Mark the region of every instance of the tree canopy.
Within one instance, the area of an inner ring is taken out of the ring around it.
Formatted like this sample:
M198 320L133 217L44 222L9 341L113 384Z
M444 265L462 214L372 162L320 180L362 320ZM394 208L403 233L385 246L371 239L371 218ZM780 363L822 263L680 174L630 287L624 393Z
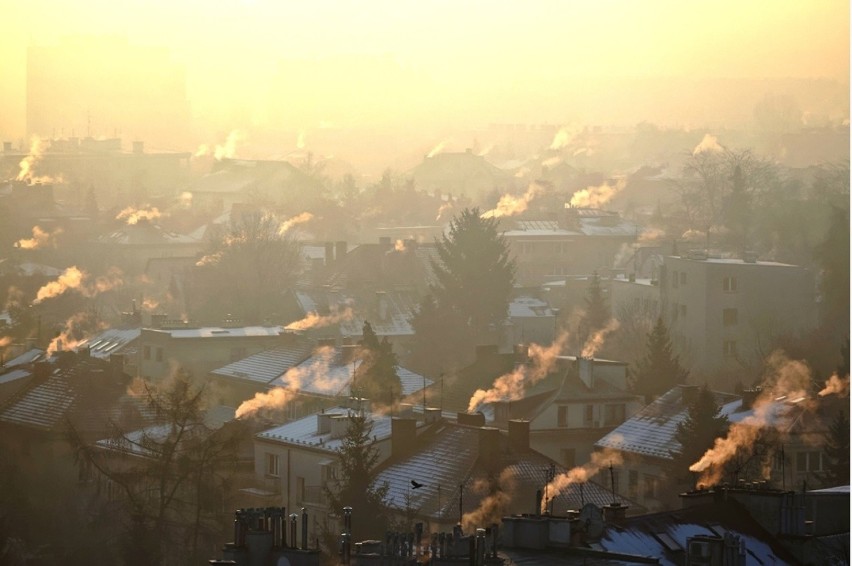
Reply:
M397 372L398 360L391 343L385 337L380 341L369 322L365 322L362 331L363 337L359 354L361 361L354 378L358 395L377 401L391 407L401 394L401 384Z
M720 413L720 409L713 394L705 385L700 388L689 406L687 416L678 426L674 437L680 446L679 450L671 452L672 458L670 478L679 483L693 484L694 479L688 468L700 459L707 450L712 447L716 438L725 435L729 424L727 418Z
M658 317L654 326L648 336L645 356L637 362L632 378L632 384L634 392L643 395L646 402L650 402L656 397L680 383L685 383L689 372L680 364L679 357L674 353L668 329L664 323L662 317Z

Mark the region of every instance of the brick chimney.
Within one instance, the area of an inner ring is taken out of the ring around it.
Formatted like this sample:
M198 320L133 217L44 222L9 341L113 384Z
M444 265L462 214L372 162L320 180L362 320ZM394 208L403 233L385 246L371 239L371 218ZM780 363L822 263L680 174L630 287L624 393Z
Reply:
M480 413L475 413L471 414L462 412L458 412L457 415L457 423L461 425L474 426L485 426L485 418L484 414Z

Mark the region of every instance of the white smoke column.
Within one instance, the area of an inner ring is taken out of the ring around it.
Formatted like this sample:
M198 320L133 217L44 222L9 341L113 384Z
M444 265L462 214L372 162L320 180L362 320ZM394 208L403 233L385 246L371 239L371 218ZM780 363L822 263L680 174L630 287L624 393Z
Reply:
M297 139L296 147L301 150L305 148L306 146L306 132L304 129L299 132Z
M311 312L304 318L298 321L291 323L285 327L289 330L305 330L313 328L319 328L345 321L351 320L353 316L353 312L351 307L347 307L341 311L333 312L328 315L320 315L315 312Z
M282 376L285 386L273 388L267 392L259 392L253 398L242 403L237 409L235 414L236 418L253 415L260 411L269 411L283 409L303 387L305 376L314 375L313 387L323 392L338 392L346 383L347 379L335 379L330 377L330 369L335 353L334 348L330 346L324 346L315 351L315 360L307 366L298 366L290 369Z
M527 210L529 203L543 192L543 187L536 183L531 183L524 194L519 197L507 194L502 195L497 204L496 208L481 214L481 218L494 218L511 216L522 213Z
M574 125L569 126L564 126L559 129L555 135L549 149L554 150L559 150L564 148L571 144L576 138L579 132L579 128Z
M58 228L52 232L46 232L38 226L34 226L32 229L32 238L26 239L22 239L16 242L15 246L21 249L37 249L47 247L56 247L56 243L55 238L62 233L62 229Z
M496 486L492 486L492 482L486 479L477 480L472 487L472 491L477 494L493 492L482 499L477 509L464 514L462 518L462 532L472 532L478 527L495 523L499 523L502 518L506 514L516 486L515 471L511 468L505 468L499 475Z
M593 333L586 341L581 351L581 356L585 358L592 358L599 351L603 344L607 335L608 334L618 329L621 324L615 319L610 319L603 328Z
M563 161L563 157L556 155L545 160L540 164L544 167L552 167L557 165Z
M843 397L847 397L849 394L849 388L850 384L848 375L840 378L838 374L834 372L825 383L825 387L817 393L821 397L834 394Z
M610 185L608 181L598 186L592 186L574 193L571 198L570 203L571 207L584 207L597 208L609 202L613 197L624 189L627 183L626 178L622 177L617 179L614 185Z
M795 399L807 397L807 390L811 381L810 369L804 361L791 360L781 351L775 351L767 359L767 370L762 384L763 390L753 404L753 414L731 425L726 436L716 439L713 446L696 462L690 466L689 471L701 473L698 484L715 485L720 481L725 471L725 465L735 457L739 450L751 448L766 427L774 428L773 411L776 401L786 399Z
M718 153L724 151L723 147L718 142L716 137L708 133L704 135L703 139L699 143L693 150L692 155L696 156L701 153L707 152L712 153Z
M597 452L592 452L590 461L580 466L577 466L557 476L546 486L545 491L547 495L547 501L543 498L541 504L541 511L543 512L547 510L548 501L556 498L567 488L573 484L580 483L584 483L588 481L604 468L620 466L624 463L620 452L608 450Z
M304 212L283 222L280 226L278 232L279 235L282 235L289 231L294 226L308 222L314 218L314 215L308 212Z
M19 172L16 178L17 181L21 181L34 182L34 167L41 158L44 150L44 142L37 136L33 135L28 155L23 158L19 163Z
M427 154L427 158L431 158L436 155L440 153L444 150L446 143L445 141L441 141Z
M71 266L63 271L57 279L46 284L39 289L33 304L37 304L47 299L55 297L60 295L71 289L78 289L81 285L85 274L75 266Z
M394 250L398 252L405 252L407 249L404 240L398 238L395 242L394 246Z
M559 355L568 339L568 333L562 333L551 345L544 347L537 344L531 344L528 349L528 355L532 361L531 365L525 364L520 364L511 372L497 378L490 389L486 390L480 389L476 390L469 401L468 412L471 413L475 411L483 404L503 400L511 401L523 398L526 389L548 375L555 365Z
M193 155L193 157L202 157L208 155L209 155L210 151L209 145L205 144L201 144Z
M438 212L436 218L436 222L447 216L453 210L453 206L451 202L446 202L439 207Z
M214 156L216 160L229 159L233 159L236 155L237 144L245 140L245 134L240 130L233 130L228 135L224 144L222 145L217 144L214 151Z
M155 207L147 208L147 206L139 209L132 206L128 206L117 214L116 220L125 220L126 225L136 225L141 219L152 220L159 218L162 216L161 212Z

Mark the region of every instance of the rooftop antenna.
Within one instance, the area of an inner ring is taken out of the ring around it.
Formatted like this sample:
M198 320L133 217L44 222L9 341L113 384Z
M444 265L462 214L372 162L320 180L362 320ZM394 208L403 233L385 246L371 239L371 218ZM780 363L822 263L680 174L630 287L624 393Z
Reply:
M782 491L786 491L786 462L784 449L784 445L782 442L781 447L781 457L782 479Z
M440 374L440 409L443 414L443 405L444 383L444 375L443 370Z
M462 523L463 515L463 496L464 484L460 482L459 487L459 498L458 502L459 516L459 525L463 524Z

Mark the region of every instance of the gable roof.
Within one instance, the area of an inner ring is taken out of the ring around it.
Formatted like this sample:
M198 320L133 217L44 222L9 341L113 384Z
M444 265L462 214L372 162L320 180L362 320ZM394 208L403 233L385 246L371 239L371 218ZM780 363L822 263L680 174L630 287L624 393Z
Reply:
M214 370L211 373L216 375L250 381L263 384L268 384L283 374L288 370L308 358L313 350L313 342L303 337L297 337L292 343L257 353Z

